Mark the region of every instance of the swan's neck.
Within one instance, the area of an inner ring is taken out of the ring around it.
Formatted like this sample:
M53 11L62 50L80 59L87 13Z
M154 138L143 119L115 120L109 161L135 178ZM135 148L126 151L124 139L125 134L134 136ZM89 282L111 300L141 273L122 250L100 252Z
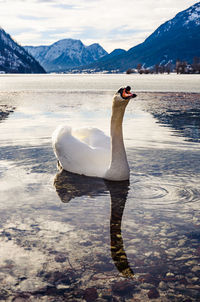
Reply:
M125 106L121 108L115 108L114 105L112 110L111 125L111 163L109 168L107 172L106 173L106 179L117 181L130 179L129 178L129 167L123 140L123 136L122 125L124 114L126 106Z

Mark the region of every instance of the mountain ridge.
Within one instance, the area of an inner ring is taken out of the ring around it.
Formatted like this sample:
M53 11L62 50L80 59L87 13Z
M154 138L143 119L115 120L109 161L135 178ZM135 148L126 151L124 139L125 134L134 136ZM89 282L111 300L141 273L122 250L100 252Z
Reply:
M72 68L91 63L108 54L97 42L88 46L84 45L81 40L71 39L62 39L48 46L24 46L25 50L27 51L38 60L43 67L49 72L63 71L69 68Z
M89 65L81 67L81 69L85 69L89 68L99 72L105 70L110 71L114 70L123 72L130 68L136 68L139 63L146 67L151 67L157 64L165 64L169 63L175 64L176 60L178 59L192 63L193 57L198 56L200 57L200 1L192 6L185 10L180 12L173 18L160 25L145 41L129 49L129 50L115 58L106 56L104 60L100 60Z
M29 55L18 43L13 40L11 36L7 33L6 33L4 29L0 27L0 70L1 72L10 73L46 73L45 71L35 59L35 58Z

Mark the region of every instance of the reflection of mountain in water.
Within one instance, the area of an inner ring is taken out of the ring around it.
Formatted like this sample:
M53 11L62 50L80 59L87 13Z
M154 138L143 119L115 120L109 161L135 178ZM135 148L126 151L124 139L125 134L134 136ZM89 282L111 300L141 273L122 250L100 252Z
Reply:
M183 112L180 110L163 112L162 114L154 113L153 112L153 116L159 120L159 123L163 124L167 124L173 128L174 129L179 131L181 132L178 133L187 138L187 140L195 142L200 142L200 109L193 109L186 111Z
M28 145L25 143L21 145L8 145L0 147L0 156L1 160L10 161L15 162L16 166L20 167L21 166L28 170L32 173L54 173L55 171L54 160L54 154L53 154L51 145L47 144L41 144L41 146L36 146Z
M184 136L187 140L195 142L200 142L200 93L155 93L152 94L148 93L143 96L143 104L146 110L152 114L156 119L158 119L160 124L167 125L178 131L177 135Z
M8 105L0 105L0 122L5 119L8 118L9 114L14 112L15 108L14 106L13 108L6 106Z
M104 195L109 191L111 198L111 205L110 228L111 250L111 255L115 265L119 272L121 272L123 276L127 277L131 277L134 275L132 270L130 267L123 245L123 241L121 231L121 225L123 213L129 188L129 181L117 182L104 181L103 179L97 178L87 177L82 175L74 174L63 170L56 175L54 182L55 187L58 194L62 202L67 203L72 199L76 197L84 196L85 195L95 197L93 196Z

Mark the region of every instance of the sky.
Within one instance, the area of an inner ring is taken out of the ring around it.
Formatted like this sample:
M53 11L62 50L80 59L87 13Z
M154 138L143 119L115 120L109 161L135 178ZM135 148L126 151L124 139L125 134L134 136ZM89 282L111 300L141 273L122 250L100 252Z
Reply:
M68 38L79 39L86 45L94 43L99 43L108 53L117 48L122 48L126 50L144 41L158 26L172 18L179 12L198 2L194 0L62 0L0 0L0 26L8 33L22 46L29 45L35 46L42 45L49 45L59 40Z

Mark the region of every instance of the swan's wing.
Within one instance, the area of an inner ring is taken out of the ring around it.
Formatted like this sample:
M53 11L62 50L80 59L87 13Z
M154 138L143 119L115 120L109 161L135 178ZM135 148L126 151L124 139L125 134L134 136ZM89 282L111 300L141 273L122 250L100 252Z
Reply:
M83 128L73 129L72 131L72 135L76 137L78 139L84 142L90 146L93 147L98 147L108 149L110 149L110 137L107 136L104 132L97 128L93 128L92 127L88 128Z
M70 127L66 126L59 126L54 132L52 138L54 151L63 168L68 171L75 173L91 176L104 177L105 172L108 168L110 161L110 148L105 144L101 147L92 147L82 140L79 139L73 135ZM86 140L86 134L85 136L85 142ZM80 131L79 134L80 137Z

